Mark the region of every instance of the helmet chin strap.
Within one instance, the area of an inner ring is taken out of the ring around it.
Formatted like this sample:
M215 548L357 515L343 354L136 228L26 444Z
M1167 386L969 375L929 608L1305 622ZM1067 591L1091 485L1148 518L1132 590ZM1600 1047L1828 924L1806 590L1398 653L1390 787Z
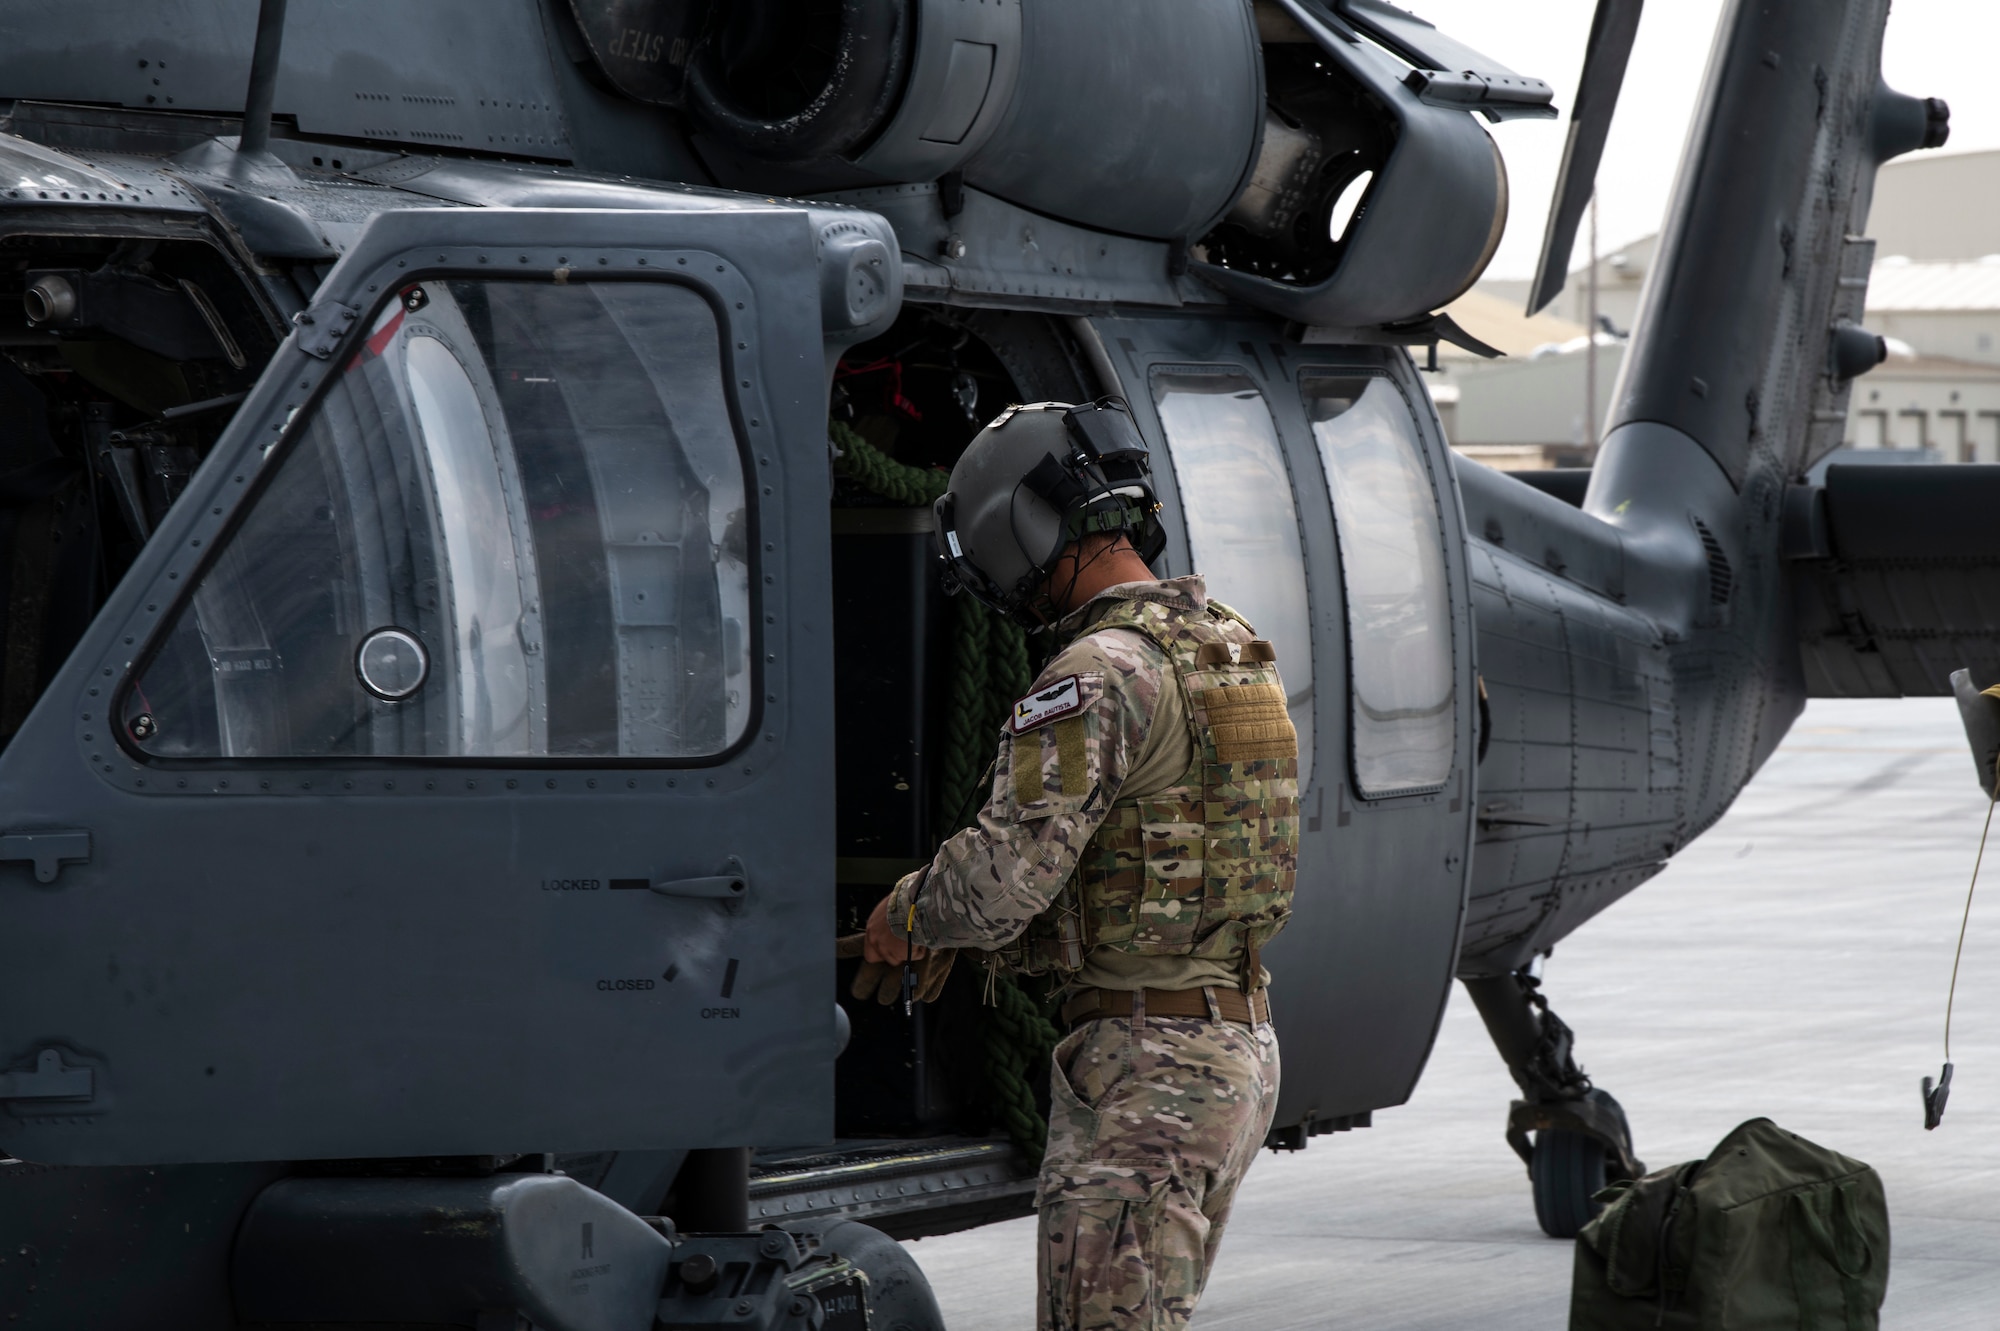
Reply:
M1068 542L1058 554L1051 572L1027 607L1042 621L1041 628L1051 629L1063 618L1080 607L1073 604L1077 586L1086 570L1116 550L1122 540L1129 546L1123 533L1115 533L1087 556L1080 553L1082 541ZM1069 567L1069 576L1060 593L1055 593L1055 579L1066 561Z

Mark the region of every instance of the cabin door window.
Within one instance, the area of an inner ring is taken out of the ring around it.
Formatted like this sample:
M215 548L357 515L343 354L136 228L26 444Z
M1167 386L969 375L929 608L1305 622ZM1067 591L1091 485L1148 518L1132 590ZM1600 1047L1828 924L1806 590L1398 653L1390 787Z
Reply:
M1173 368L1153 371L1152 391L1173 463L1195 571L1205 576L1208 593L1240 612L1275 649L1299 743L1301 790L1310 779L1313 749L1313 667L1304 556L1292 484L1269 405L1245 373L1234 369Z
M1443 786L1453 765L1455 736L1452 636L1438 503L1409 405L1390 379L1374 375L1302 376L1299 384L1332 494L1349 621L1353 749L1356 789L1365 798L1425 792Z
M702 760L725 752L743 736L752 698L748 519L744 463L723 392L717 318L700 294L672 283L520 283L438 279L405 287L378 313L367 341L268 464L273 474L123 698L125 732L140 751L158 758L398 758Z

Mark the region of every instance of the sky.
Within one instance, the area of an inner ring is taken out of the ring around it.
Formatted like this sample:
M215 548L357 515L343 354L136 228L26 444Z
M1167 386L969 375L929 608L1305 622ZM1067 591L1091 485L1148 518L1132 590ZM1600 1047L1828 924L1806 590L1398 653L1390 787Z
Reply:
M1488 277L1531 278L1538 256L1595 0L1400 0L1403 4L1457 39L1521 73L1549 81L1563 119L1509 121L1491 128L1507 162L1513 199L1507 230ZM1645 9L1598 182L1600 250L1605 252L1658 230L1668 200L1723 2L1719 0L1654 0ZM2000 83L1983 56L2000 48L2000 4L1992 0L1895 0L1885 39L1884 73L1889 85L1912 95L1943 97L1952 107L1952 134L1944 152L2000 148ZM1570 267L1584 263L1588 241L1587 220Z

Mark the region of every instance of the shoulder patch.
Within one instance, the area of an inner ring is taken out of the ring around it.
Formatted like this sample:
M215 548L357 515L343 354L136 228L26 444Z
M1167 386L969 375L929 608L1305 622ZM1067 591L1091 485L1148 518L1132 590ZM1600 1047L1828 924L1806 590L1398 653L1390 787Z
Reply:
M1010 729L1018 735L1051 721L1082 711L1086 704L1080 676L1072 674L1015 701L1010 718Z

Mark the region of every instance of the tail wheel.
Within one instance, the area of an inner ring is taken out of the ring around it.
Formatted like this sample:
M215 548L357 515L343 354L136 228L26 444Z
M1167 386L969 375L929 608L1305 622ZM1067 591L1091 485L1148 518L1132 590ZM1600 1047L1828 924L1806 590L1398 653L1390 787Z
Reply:
M1535 1208L1539 1225L1548 1236L1572 1240L1599 1209L1590 1198L1606 1185L1606 1152L1602 1143L1584 1134L1552 1129L1536 1132L1530 1167Z

